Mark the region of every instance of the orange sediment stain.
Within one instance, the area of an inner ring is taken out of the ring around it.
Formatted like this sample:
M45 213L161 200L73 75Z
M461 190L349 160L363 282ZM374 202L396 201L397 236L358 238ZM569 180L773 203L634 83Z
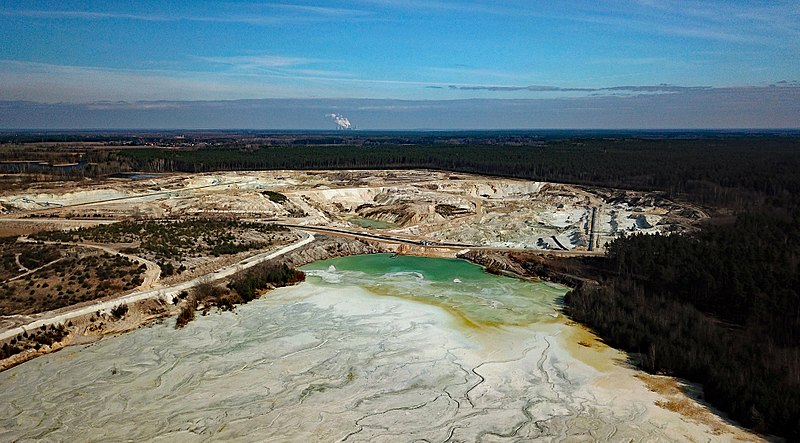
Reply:
M601 372L607 372L613 368L621 359L620 352L606 345L602 340L589 330L583 326L570 320L566 317L560 316L565 327L560 337L563 349L567 350L573 357Z

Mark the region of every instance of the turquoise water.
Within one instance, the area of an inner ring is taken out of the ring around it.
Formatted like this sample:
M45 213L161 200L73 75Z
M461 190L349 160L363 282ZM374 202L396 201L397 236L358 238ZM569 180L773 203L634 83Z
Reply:
M371 255L323 261L306 266L308 281L296 286L278 289L233 311L200 316L181 330L174 329L175 318L85 346L71 346L0 373L0 441L147 441L164 442L237 441L323 442L336 441L701 441L721 439L717 433L687 433L684 418L655 406L653 395L626 369L615 369L610 363L613 355L589 349L572 341L574 325L552 319L564 289L489 274L465 261ZM577 359L571 349L607 366L603 373ZM494 327L529 323L530 327ZM452 322L455 314L465 327Z
M389 253L346 257L315 262L302 268L314 283L333 286L350 285L363 287L378 295L393 296L442 307L471 327L486 327L508 325L518 326L551 320L558 315L558 299L565 294L566 289L547 284L519 280L489 274L480 267L464 260L401 256L392 257Z

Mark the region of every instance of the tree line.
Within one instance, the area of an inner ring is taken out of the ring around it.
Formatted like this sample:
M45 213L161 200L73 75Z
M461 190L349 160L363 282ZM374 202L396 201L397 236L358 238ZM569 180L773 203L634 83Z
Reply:
M566 311L574 319L590 326L611 345L639 355L638 364L647 371L673 375L702 383L706 399L744 425L760 431L800 439L800 274L800 227L796 224L800 211L797 207L790 211L764 208L762 213L741 213L734 224L720 226L708 225L695 235L636 235L616 240L609 246L606 257L595 263L605 271L600 285L579 285L565 297Z
M220 148L187 150L131 149L120 151L114 161L135 170L158 172L203 172L225 170L335 169L396 169L425 168L512 177L536 180L664 192L669 196L687 198L699 203L741 208L763 204L768 199L786 199L800 191L800 137L729 137L716 139L570 139L531 143L527 145L467 144L340 145L265 146L247 149Z
M443 137L403 135L370 143L366 141L321 144L312 137L296 144L288 143L164 150L155 148L87 150L84 160L95 165L81 173L103 174L109 171L199 172L231 170L424 168L639 190L660 191L668 197L735 211L735 223L707 225L698 233L681 236L635 236L618 239L610 245L608 255L592 265L599 285L579 285L565 297L566 310L573 318L593 328L607 343L632 352L641 368L656 373L674 374L703 384L706 400L747 426L800 441L800 303L798 273L800 242L800 136L756 135L641 137L603 135L575 137L565 134L542 138L525 136L500 140L495 135L463 137L457 134ZM270 279L239 277L230 289L246 301Z
M175 301L185 300L176 321L176 328L182 328L195 318L195 311L198 305L202 304L206 311L213 306L218 307L221 311L233 310L236 305L250 302L260 296L262 292L270 289L297 284L305 280L305 272L290 267L286 264L273 261L268 261L259 264L247 270L237 272L224 288L208 282L203 283L198 286L191 297L185 292L180 294Z
M439 134L417 133L343 135L323 134L243 134L239 140L235 134L193 135L190 144L183 138L180 145L169 149L131 146L130 140L118 134L92 136L109 144L128 144L124 147L104 146L70 146L59 149L50 146L18 145L0 150L0 173L27 174L38 179L49 176L60 179L108 176L129 171L160 172L202 172L236 170L383 169L425 168L547 181L652 191L661 190L671 197L686 198L698 203L740 208L763 204L770 199L786 199L800 192L800 180L796 171L800 168L800 137L795 134L749 134L701 133L646 135L558 132L549 133L445 133ZM73 168L55 168L23 163L2 163L15 160L33 160L57 163L79 158L82 166ZM176 140L162 138L154 139L172 145Z

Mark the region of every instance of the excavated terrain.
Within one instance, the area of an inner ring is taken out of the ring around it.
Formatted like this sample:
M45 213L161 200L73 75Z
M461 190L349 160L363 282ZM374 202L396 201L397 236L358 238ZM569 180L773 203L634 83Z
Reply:
M111 258L143 275L134 302L95 307L68 325L39 328L21 344L34 347L11 357L1 369L99 335L127 331L178 309L162 298L139 297L171 287L171 294L221 272L227 276L279 246L305 237L285 248L284 262L295 266L307 263L308 281L222 315L199 318L186 328L171 332L173 323L146 328L86 347L74 347L1 373L0 380L12 404L4 436L9 440L40 437L63 439L92 432L98 438L196 437L308 440L315 435L336 436L339 440L394 439L399 435L442 441L512 440L761 441L759 437L736 428L683 391L674 379L642 376L620 362L627 358L562 316L558 308L565 286L496 277L462 261L369 255L322 263L318 259L381 252L421 255L464 256L499 271L526 272L511 258L539 250L579 254L600 253L607 242L623 234L690 231L705 215L701 210L667 200L657 193L643 193L431 171L272 171L146 176L142 178L40 185L0 195L0 231L29 234L29 238L3 240L1 275L8 289L64 290L67 302L77 289L56 281L53 266L80 267L62 257L65 248L92 248L92 255L120 251ZM0 317L0 329L35 320L33 313ZM284 230L274 224L307 226L319 236ZM67 408L55 398L66 393L80 399ZM80 268L83 279L94 283L100 274ZM120 409L125 411L123 424L107 420ZM123 294L134 282L115 281ZM252 380L274 380L255 390ZM164 266L175 267L177 275L164 276ZM152 378L177 381L189 391ZM69 231L33 235L49 228ZM46 386L31 395L29 386ZM71 229L111 223L96 229Z
M140 179L112 179L78 185L48 184L32 187L25 192L0 195L0 229L9 231L34 230L38 221L49 226L69 227L132 218L183 219L201 217L230 218L240 220L275 220L293 224L330 227L358 232L379 232L386 235L425 241L494 248L600 251L607 242L623 234L685 231L705 216L701 210L667 200L657 193L644 193L423 170L406 171L286 171L242 172L147 176Z

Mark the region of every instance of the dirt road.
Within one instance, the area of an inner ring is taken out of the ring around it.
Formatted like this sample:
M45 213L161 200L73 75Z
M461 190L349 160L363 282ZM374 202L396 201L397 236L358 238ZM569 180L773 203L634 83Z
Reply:
M139 290L150 289L156 286L156 283L161 273L161 269L159 265L151 261L138 256L122 253L110 247L106 246L88 243L59 242L55 241L43 241L44 244L70 246L91 248L100 250L112 255L120 255L134 262L144 263L148 269L144 272L143 283L137 289ZM26 237L20 237L17 241L32 243L39 242ZM38 270L50 264L48 264L36 269Z
M372 233L364 231L353 231L340 228L332 228L321 226L310 226L279 223L275 223L288 228L305 230L311 232L316 232L336 236L352 238L360 238L394 244L405 244L425 248L453 250L454 255L458 252L466 249L496 252L520 252L539 253L545 255L568 256L591 256L604 255L603 251L573 250L559 250L524 248L511 248L471 245L458 243L440 242L436 242L382 233Z
M266 252L246 258L235 264L179 284L161 288L138 291L112 300L95 303L91 305L39 319L30 323L0 333L0 340L4 340L25 332L39 327L65 323L71 319L99 311L109 310L117 306L148 299L161 299L169 302L182 291L187 290L206 282L210 282L226 278L242 270L247 269L265 261L273 259L306 245L315 240L313 233L307 232L303 238L292 244L275 251Z
M163 190L132 195L121 197L115 197L84 202L60 205L46 206L39 208L26 210L14 213L17 215L22 214L29 214L42 212L56 210L112 203L116 203L133 200L161 196L170 196L183 193L189 193L211 188L250 183L250 180L230 180L228 181L222 181L200 186L188 187L169 190Z

